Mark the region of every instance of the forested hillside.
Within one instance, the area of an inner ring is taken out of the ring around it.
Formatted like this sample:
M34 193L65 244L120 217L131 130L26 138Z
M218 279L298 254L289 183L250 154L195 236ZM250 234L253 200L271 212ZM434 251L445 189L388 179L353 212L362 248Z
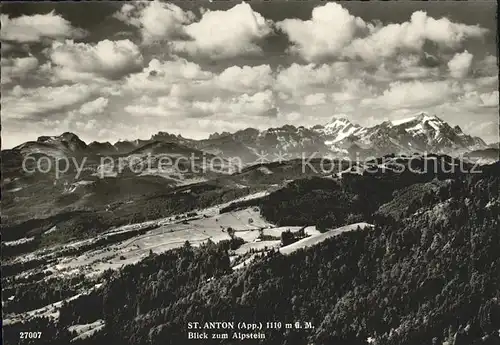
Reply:
M187 322L220 320L254 322L278 320L282 322L308 321L315 326L311 329L266 331L266 338L253 341L262 344L364 344L397 345L447 344L452 345L500 344L500 276L499 189L500 167L498 163L484 168L483 174L464 174L452 179L415 183L397 189L386 203L382 194L356 215L363 218L369 208L374 208L370 216L375 225L374 229L357 230L329 239L314 247L285 256L273 250L245 269L236 271L230 269L227 243L208 243L198 248L192 247L188 242L181 248L158 255L152 254L138 264L126 266L122 271L107 273L104 287L63 305L57 325L39 318L29 322L5 327L4 339L8 345L18 343L16 332L34 329L46 329L44 340L30 340L34 344L66 344L73 337L66 329L73 324L105 320L104 328L90 337L72 342L78 344L180 344L186 342ZM332 193L332 184L312 179L296 190L302 194L320 198L316 205L324 205L324 193ZM299 215L311 212L328 220L334 209L294 202ZM283 204L275 202L279 211L291 201L289 191L275 194L267 202L281 195ZM206 344L235 343L239 340L189 340ZM340 195L349 196L346 187ZM338 204L345 202L339 197Z

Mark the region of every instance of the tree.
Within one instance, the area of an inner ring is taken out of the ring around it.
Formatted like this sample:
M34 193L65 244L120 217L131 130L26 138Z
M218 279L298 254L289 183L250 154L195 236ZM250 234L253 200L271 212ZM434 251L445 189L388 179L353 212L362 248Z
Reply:
M282 246L286 246L295 242L296 240L294 234L288 228L288 230L281 233L281 242Z
M232 240L233 238L234 240L235 235L235 231L232 227L228 227L227 230L228 234Z

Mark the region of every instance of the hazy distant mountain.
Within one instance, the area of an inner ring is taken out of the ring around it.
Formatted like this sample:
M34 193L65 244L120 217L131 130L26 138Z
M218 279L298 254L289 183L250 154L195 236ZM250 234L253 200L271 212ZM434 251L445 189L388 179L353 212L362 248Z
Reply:
M436 116L421 113L412 117L396 121L386 121L368 128L353 124L347 118L335 118L325 126L316 127L317 131L324 136L331 147L347 148L350 152L362 150L375 156L393 153L433 152L438 153L461 153L467 150L486 148L485 142L480 138L467 135L457 125L453 128L447 123Z
M93 141L95 142L91 142L88 146L88 149L92 152L98 154L103 154L107 155L114 154L118 152L117 147L113 146L111 143L107 142L101 143L102 142Z
M35 141L29 141L13 148L14 151L17 151L24 155L34 154L38 153L53 156L61 156L78 154L87 151L87 144L80 139L75 133L66 132L58 136L41 136Z
M490 147L485 149L475 150L466 153L465 152L463 156L469 160L485 164L492 163L499 160L500 150L497 148Z
M155 143L164 142L183 146L227 158L238 157L245 163L249 163L305 157L313 155L317 157L378 156L389 154L407 154L427 152L453 154L457 155L476 150L489 148L482 139L465 134L458 125L453 127L436 116L425 113L420 113L412 117L396 121L386 121L371 127L365 127L352 123L345 117L334 117L329 123L308 128L301 126L297 127L290 125L264 130L249 128L232 133L225 132L211 134L208 139L196 140L160 131L144 141L140 139L119 141L114 144L93 142L88 145L72 133L64 133L59 136L44 136L18 146L13 149L24 155L36 153L57 157L84 154L106 155L125 154L140 152L142 147Z
M452 127L437 116L421 113L407 119L396 121L386 121L372 127L364 127L352 123L345 117L335 117L325 125L317 125L310 128L298 127L288 125L278 128L273 128L263 131L248 129L231 134L218 135L205 141L205 146L209 143L216 147L216 141L225 138L241 144L246 148L257 152L261 151L273 154L279 151L290 157L297 157L303 153L308 155L316 151L318 156L329 156L340 157L348 155L352 156L357 153L362 157L370 155L377 156L393 153L400 153L409 154L417 152L426 152L456 154L460 154L468 151L487 148L486 144L482 139L465 134L458 126Z
M369 131L365 128L357 124L354 124L349 121L347 117L343 116L335 116L330 122L323 126L316 126L312 128L327 138L330 145L335 145L347 138L357 136L363 136Z

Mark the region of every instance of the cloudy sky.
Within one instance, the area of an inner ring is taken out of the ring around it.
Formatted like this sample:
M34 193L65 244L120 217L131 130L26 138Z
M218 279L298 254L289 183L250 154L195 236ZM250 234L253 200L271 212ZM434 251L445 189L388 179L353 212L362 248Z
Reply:
M2 4L0 40L2 44L1 75L2 148L8 148L43 135L56 135L66 131L74 132L87 142L94 140L115 142L120 139L148 138L160 130L195 138L206 138L211 132L232 131L248 127L264 129L289 123L308 126L327 123L334 115L345 114L354 122L368 126L387 120L399 119L420 111L428 111L472 134L480 136L488 142L498 141L498 75L496 37L496 1L460 2L344 2L339 3L279 1L222 2L185 1L169 3L162 2L24 3Z

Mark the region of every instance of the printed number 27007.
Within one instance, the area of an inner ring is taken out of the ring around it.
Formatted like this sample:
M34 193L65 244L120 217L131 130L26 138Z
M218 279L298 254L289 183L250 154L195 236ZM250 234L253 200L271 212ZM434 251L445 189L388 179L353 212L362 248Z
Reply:
M40 339L42 334L42 332L21 332L19 333L20 339Z

